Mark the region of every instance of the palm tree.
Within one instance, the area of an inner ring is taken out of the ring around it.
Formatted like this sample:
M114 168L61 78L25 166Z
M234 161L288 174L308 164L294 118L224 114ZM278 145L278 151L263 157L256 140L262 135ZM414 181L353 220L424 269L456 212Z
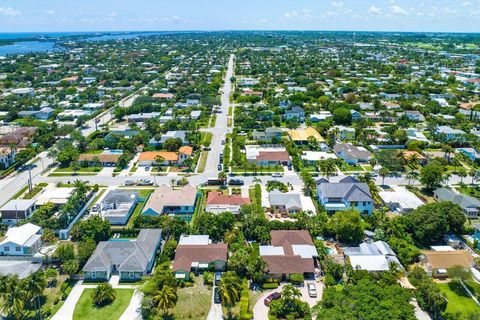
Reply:
M155 164L157 167L157 172L160 172L160 168L162 164L165 160L161 155L156 155L154 159Z
M240 284L235 274L226 273L221 279L218 286L218 290L221 297L222 303L229 308L234 305L234 303L238 300L240 291Z
M476 180L478 173L478 171L474 169L471 169L469 172L469 176L472 178L471 183L473 185L475 180Z
M284 286L282 290L282 298L286 301L293 301L294 299L298 299L301 295L301 293L299 289L290 284L288 284Z
M407 181L408 179L408 184L410 185L412 181L413 181L417 180L418 176L418 173L415 171L411 171L406 174Z
M396 277L399 277L400 273L399 265L395 262L393 261L389 261L388 265L389 271L389 273Z
M93 303L98 306L103 306L109 304L115 300L116 296L116 294L112 287L109 283L100 283L94 290L91 296Z
M450 145L446 144L443 144L441 148L442 150L445 154L445 158L447 159L448 163L450 163L450 156L453 151L453 149Z
M390 174L390 170L388 169L389 168L383 167L379 170L379 174L382 178L382 185L384 185L384 183L385 177L389 175Z
M175 289L174 288L167 285L164 285L162 289L158 292L158 294L154 296L153 300L154 304L157 310L161 310L166 314L168 310L174 307L177 301L178 297Z
M466 169L462 167L462 168L459 169L457 173L458 175L461 179L461 183L463 183L463 179L466 177L467 177L468 174Z
M220 171L218 174L218 180L220 180L223 184L227 179L227 175L224 171Z
M15 319L19 319L23 316L26 298L26 293L20 284L20 281L16 275L10 277L4 278L5 281L0 288L0 294L1 300L0 310L7 313L9 315L13 315Z

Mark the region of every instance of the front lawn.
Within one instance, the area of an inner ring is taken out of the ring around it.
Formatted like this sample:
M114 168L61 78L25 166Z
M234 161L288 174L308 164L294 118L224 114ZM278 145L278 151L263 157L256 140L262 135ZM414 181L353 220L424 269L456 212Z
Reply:
M211 300L212 290L203 284L203 277L196 277L194 285L191 287L179 288L177 292L178 296L178 300L176 306L170 310L176 320L193 319L205 319L209 311L211 304Z
M121 316L129 304L134 292L134 289L115 289L116 297L114 301L109 305L99 308L93 305L91 295L94 290L93 288L91 289L85 289L75 307L74 311L73 320L88 320L92 319L111 320L118 320Z
M453 314L459 312L466 319L469 314L474 313L480 313L480 307L475 302L460 285L452 282L448 283L436 284L447 298L448 302L447 308L445 312Z

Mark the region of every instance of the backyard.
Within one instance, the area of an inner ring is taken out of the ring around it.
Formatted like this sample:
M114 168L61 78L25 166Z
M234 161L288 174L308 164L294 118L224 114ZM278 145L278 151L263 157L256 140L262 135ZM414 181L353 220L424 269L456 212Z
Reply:
M114 301L109 305L102 307L96 307L92 304L91 295L94 289L85 289L75 307L73 318L75 320L91 319L112 320L118 320L121 316L129 304L134 292L134 289L115 289L116 297Z
M459 313L466 319L468 315L472 313L476 313L480 312L480 307L475 302L460 285L452 282L448 283L442 283L437 285L447 298L448 302L447 308L445 312L454 314L455 313Z

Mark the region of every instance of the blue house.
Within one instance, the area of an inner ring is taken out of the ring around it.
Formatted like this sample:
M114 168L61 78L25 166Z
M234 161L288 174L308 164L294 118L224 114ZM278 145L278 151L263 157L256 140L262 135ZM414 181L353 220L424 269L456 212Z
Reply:
M368 186L366 183L362 183L351 176L344 178L337 183L331 183L327 180L322 178L317 181L317 194L319 202L325 207L327 213L332 214L338 211L355 210L359 211L364 214L371 214L373 210L373 199Z
M456 151L462 154L463 154L473 161L479 161L480 159L480 152L473 148L460 148L456 149Z
M304 122L305 120L305 114L304 109L298 106L295 106L285 112L285 120L292 120L292 119L296 120L300 122Z

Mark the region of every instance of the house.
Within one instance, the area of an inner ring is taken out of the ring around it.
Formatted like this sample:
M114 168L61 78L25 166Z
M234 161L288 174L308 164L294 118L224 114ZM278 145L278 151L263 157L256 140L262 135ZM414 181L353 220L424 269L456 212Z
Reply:
M138 163L139 166L148 166L157 165L156 160L158 156L164 161L160 164L164 166L173 165L180 165L187 159L191 157L193 152L193 148L189 146L183 146L179 148L178 152L164 151L156 151L142 152L139 154Z
M318 142L323 142L324 140L323 138L317 130L312 127L308 127L305 129L296 129L288 131L288 134L291 140L295 142L297 144L307 144L309 140L309 139L313 139Z
M467 217L468 218L477 219L480 213L480 200L471 196L461 194L456 192L451 189L447 188L439 188L434 191L434 198L438 201L449 201L460 206Z
M152 112L148 113L133 114L126 116L128 123L144 122L149 119L152 119L157 118L161 116L161 113L159 112Z
M270 207L272 213L279 213L285 215L301 212L303 209L300 194L295 192L283 193L278 190L273 190L269 192L268 196Z
M122 154L123 153L114 153L106 151L103 152L99 154L80 154L78 161L80 163L86 163L90 166L96 165L95 164L98 159L98 164L103 167L109 167L116 166L118 160Z
M83 104L82 109L91 110L93 110L92 111L101 109L106 105L102 102L99 102L95 103L89 103Z
M255 163L258 165L284 165L289 166L291 163L291 159L287 151L283 146L275 145L260 146L258 145L246 145L245 148L246 158L249 163Z
M85 110L77 109L68 109L70 110L65 110L61 112L57 115L58 119L62 121L66 121L70 120L71 121L83 116L87 116L90 115L90 112Z
M226 195L221 192L209 191L207 198L207 204L205 210L206 212L219 213L226 212L230 212L234 214L240 214L240 209L242 205L247 205L251 203L249 198L245 198L239 195Z
M0 168L5 169L10 167L15 161L16 152L15 148L5 147L0 147Z
M391 262L397 264L399 268L403 268L395 253L385 241L377 241L375 242L369 241L361 243L358 247L344 247L343 249L345 257L348 259L351 265L354 270L365 270L369 272L376 272L389 271Z
M138 135L141 132L134 130L111 130L104 138L105 142L113 143L119 141L121 137L122 138L126 139L130 139Z
M191 110L190 117L190 118L194 120L198 120L199 119L201 115L201 111L199 110L193 110L192 112Z
M298 106L295 106L288 110L286 110L284 117L286 121L290 120L294 120L298 121L302 123L305 121L305 114L304 109Z
M154 93L152 97L152 98L157 99L172 100L174 98L174 94L170 93Z
M271 128L266 128L265 131L258 131L254 130L252 133L252 138L255 140L267 141L271 141L273 139L279 139L282 137L283 131L280 129L276 127L269 127Z
M358 147L348 143L336 143L334 147L334 151L336 155L344 160L347 164L352 165L356 165L360 162L369 162L372 157L372 153L363 147Z
M350 111L352 118L351 117L352 121L354 121L361 120L362 116L362 115L359 111L352 109Z
M454 129L448 126L437 126L435 130L435 132L439 137L444 139L447 141L456 141L463 140L466 133L462 130L458 129Z
M475 161L480 161L480 151L478 151L474 148L457 148L456 151L457 152L462 154L468 157L470 160Z
M337 159L337 156L333 153L329 153L322 151L304 151L302 155L301 154L301 159L305 162L309 164L314 165L316 162L321 161L328 159Z
M83 268L85 280L90 281L107 281L113 275L119 274L120 281L135 281L150 273L154 265L156 253L160 246L162 233L161 229L142 229L135 240L127 240L123 241L113 240L99 242L95 251L88 260Z
M194 212L197 198L197 190L193 187L189 185L185 186L180 189L173 189L165 185L156 188L150 196L144 206L143 211L144 215L156 216L166 214L181 218L182 219L190 221L191 218Z
M75 190L75 188L71 187L57 187L50 184L46 188L42 190L41 194L37 198L36 203L36 207L46 205L47 203L51 203L57 207L66 204L69 198L71 197Z
M454 266L462 266L470 271L474 259L471 253L465 250L443 250L439 251L431 250L426 250L421 252L420 260L424 268L429 276L436 278L448 278L447 269Z
M399 186L392 186L392 191L380 191L379 195L385 205L388 206L391 211L401 213L406 213L410 212L414 210L420 206L424 205L423 201L414 194L403 187Z
M322 178L317 181L317 194L319 202L323 205L327 213L331 214L338 211L355 210L365 214L371 214L373 211L373 206L374 202L371 193L367 184L360 182L354 178L349 176L344 178L336 183L331 183L327 180Z
M0 146L5 146L10 147L8 146L14 145L18 148L24 148L28 146L33 140L35 136L38 129L34 127L19 127L8 133L0 137Z
M320 111L319 113L311 114L309 117L310 120L315 123L316 122L320 122L325 121L331 118L333 118L333 116L330 111Z
M0 247L0 255L17 256L32 256L37 253L41 249L42 245L41 235L42 229L38 226L31 223L27 223L23 225L18 227L12 227L8 229L4 237L1 238Z
M48 120L52 115L54 111L54 109L49 107L44 107L39 110L31 111L21 111L17 114L20 118L31 117L35 118L39 120Z
M198 275L201 272L210 270L215 271L224 271L226 266L228 249L227 243L211 243L208 235L182 235L179 240L175 253L175 256L173 264L173 271L176 279L182 279L189 280L191 271Z
M14 199L7 202L4 206L0 208L0 212L2 220L4 224L12 225L18 223L20 220L30 218L36 208L36 201L32 199Z
M301 274L307 277L313 277L315 270L315 264L318 254L308 230L272 230L270 233L271 236L270 245L263 245L259 246L260 255L266 264L265 273L267 277L273 277L283 279L292 274Z
M138 193L136 192L125 190L110 190L103 199L101 203L101 207L100 212L103 218L108 221L113 225L126 225L130 217L134 210L138 200Z
M187 136L187 131L169 131L167 132L161 136L159 143L162 144L169 139L179 139L181 140L183 145L187 144L188 143Z
M397 119L399 119L403 116L405 116L411 121L420 122L425 121L425 118L419 111L415 110L408 110L406 111L397 113Z
M340 126L336 126L336 129L338 129L339 139L342 140L354 140L356 136L356 132L354 128L350 127Z
M423 133L414 128L407 128L405 131L407 135L408 140L420 141L429 143L430 142Z
M413 159L417 159L415 160L419 163L417 164L423 165L427 164L427 158L420 153L416 151L404 150L406 151L402 151L402 156L405 161L410 161Z

